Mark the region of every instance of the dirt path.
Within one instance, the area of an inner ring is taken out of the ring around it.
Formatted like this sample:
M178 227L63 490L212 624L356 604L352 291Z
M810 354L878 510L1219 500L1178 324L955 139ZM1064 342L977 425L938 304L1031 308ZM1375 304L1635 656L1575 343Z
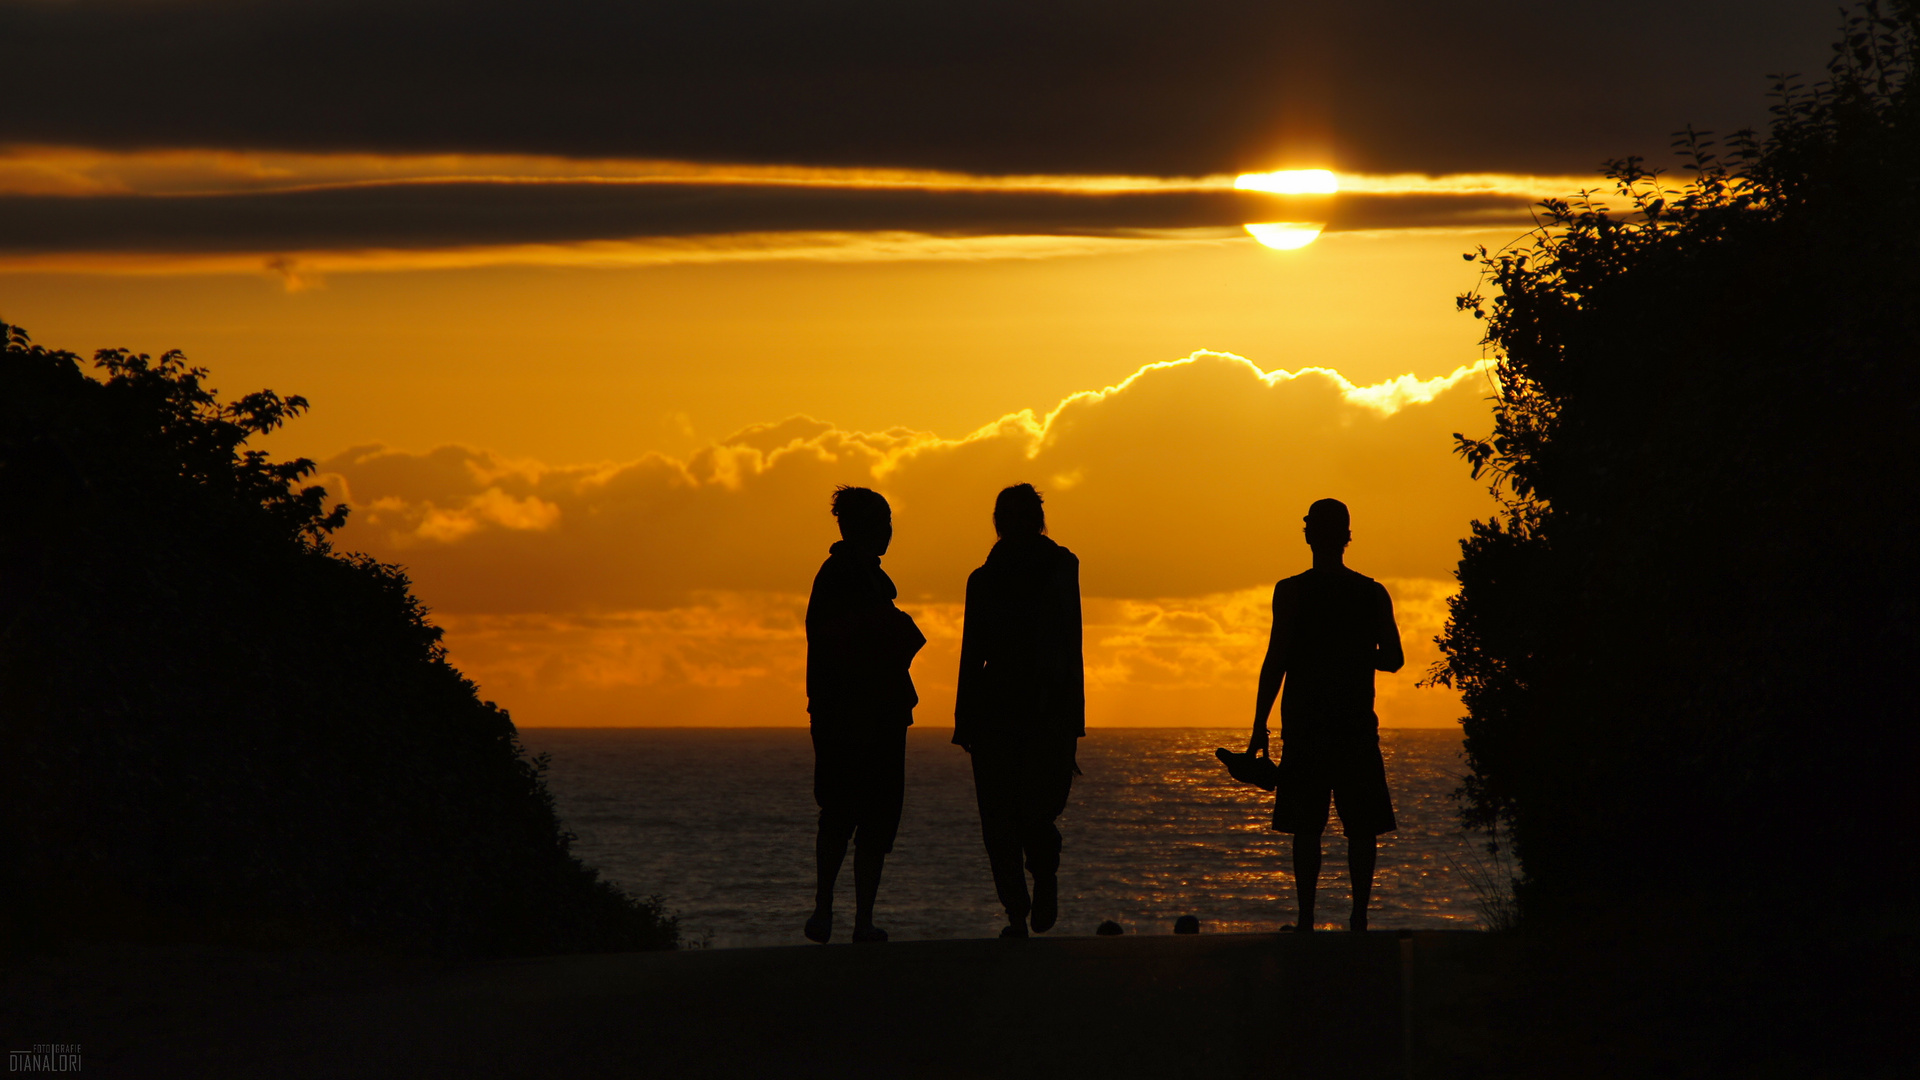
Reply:
M1306 937L1263 935L979 940L558 957L444 965L287 954L146 951L124 962L101 954L10 969L3 984L8 1039L82 1044L87 1076L378 1077L1155 1077L1274 1075L1385 1078L1406 1074L1403 985L1411 952L1417 977L1431 980L1435 955L1474 950L1484 934L1327 934Z

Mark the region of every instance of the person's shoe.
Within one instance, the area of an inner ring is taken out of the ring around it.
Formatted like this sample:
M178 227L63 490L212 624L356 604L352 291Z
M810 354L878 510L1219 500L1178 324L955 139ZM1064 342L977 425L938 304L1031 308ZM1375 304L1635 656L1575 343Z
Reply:
M869 925L864 927L856 926L852 933L852 941L857 944L864 943L884 943L888 941L888 935L886 931L876 926Z
M999 937L1005 939L1024 939L1029 937L1028 929L1024 922L1010 923L1001 929Z
M807 939L814 942L824 944L830 940L832 931L832 917L829 915L816 914L808 918L802 931Z
M1052 874L1041 875L1035 874L1032 905L1029 917L1031 928L1035 933L1043 933L1051 929L1057 921L1058 907L1058 897L1057 876Z

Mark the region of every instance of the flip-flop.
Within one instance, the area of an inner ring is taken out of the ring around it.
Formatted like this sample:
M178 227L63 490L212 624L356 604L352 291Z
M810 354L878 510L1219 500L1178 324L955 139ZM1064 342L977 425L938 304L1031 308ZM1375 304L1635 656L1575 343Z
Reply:
M856 927L852 933L852 943L883 943L888 941L888 935L885 930L876 926L868 926L864 927Z
M831 917L812 916L804 924L803 932L806 938L814 942L824 944L830 940L832 929L832 921Z

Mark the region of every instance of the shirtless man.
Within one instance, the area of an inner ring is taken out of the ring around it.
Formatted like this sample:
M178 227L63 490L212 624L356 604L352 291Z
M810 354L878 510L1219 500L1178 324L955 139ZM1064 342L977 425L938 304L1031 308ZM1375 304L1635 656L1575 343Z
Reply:
M1303 531L1312 553L1312 569L1275 584L1271 638L1260 675L1249 752L1268 750L1268 720L1276 698L1280 698L1282 761L1272 828L1294 835L1292 858L1298 898L1297 932L1312 931L1323 832L1329 820L1329 803L1337 810L1348 845L1353 892L1350 930L1365 931L1375 865L1377 836L1396 827L1378 742L1378 721L1374 711L1374 671L1398 671L1405 662L1390 598L1381 584L1344 566L1343 553L1350 540L1348 508L1336 499L1321 499L1310 506Z

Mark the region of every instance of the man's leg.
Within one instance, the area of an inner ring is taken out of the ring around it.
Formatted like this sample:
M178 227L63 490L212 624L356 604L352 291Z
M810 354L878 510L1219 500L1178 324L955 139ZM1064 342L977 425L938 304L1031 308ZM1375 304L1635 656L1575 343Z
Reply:
M1393 831L1396 824L1377 737L1368 743L1357 747L1343 760L1340 777L1335 784L1334 802L1348 845L1348 861L1352 894L1350 929L1357 932L1367 930L1369 909L1377 858L1378 835Z
M1322 831L1294 833L1292 859L1298 902L1298 919L1295 929L1302 932L1312 931L1314 924L1316 891L1322 856Z
M862 763L860 817L855 840L854 868L856 909L853 936L855 943L885 941L888 935L874 926L874 906L886 856L891 851L901 816L904 792L904 767L906 728L904 723L896 729L879 733L865 746Z
M887 851L876 849L873 845L858 845L855 852L854 870L856 909L854 925L856 934L873 926L874 905Z
M1036 818L1028 823L1021 845L1024 850L1026 870L1032 875L1031 926L1035 932L1044 932L1054 927L1058 913L1058 872L1062 844L1061 835L1051 819Z
M1046 932L1056 923L1058 911L1058 878L1062 838L1055 822L1064 809L1071 789L1075 745L1068 743L1063 746L1047 747L1027 762L1023 782L1020 829L1027 870L1033 877L1033 887L1030 920L1033 931Z
M806 925L805 932L809 939L824 943L831 932L834 888L847 848L852 829L835 811L822 808L816 840L816 902L814 910ZM858 861L856 857L856 891L858 891Z
M1012 762L1004 752L975 747L971 756L983 837L998 897L1008 916L1009 926L1024 935L1031 905L1022 860L1022 840L1019 821L1019 786L1009 774Z
M1367 917L1376 863L1377 837L1371 834L1356 834L1349 832L1347 837L1348 845L1348 861L1352 891L1352 910L1350 920L1350 931L1366 931Z
M845 749L838 741L825 736L816 728L810 732L815 752L814 795L820 810L816 839L816 901L814 911L804 927L805 937L824 944L831 935L834 888L856 823L847 805Z

